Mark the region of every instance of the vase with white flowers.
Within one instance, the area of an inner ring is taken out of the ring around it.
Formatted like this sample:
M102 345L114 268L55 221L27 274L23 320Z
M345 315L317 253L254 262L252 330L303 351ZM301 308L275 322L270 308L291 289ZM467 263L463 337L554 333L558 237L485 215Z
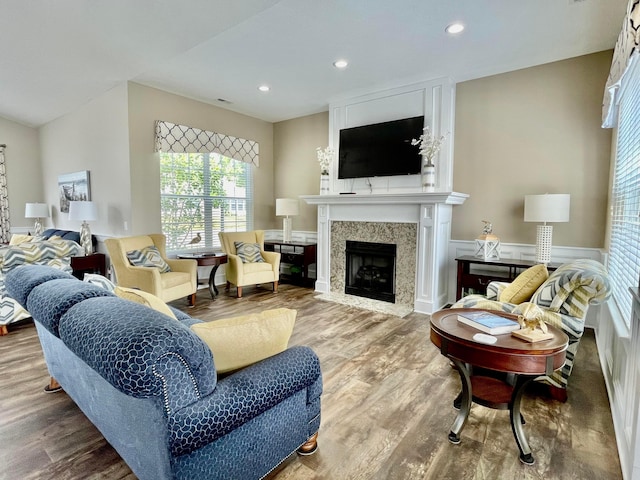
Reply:
M411 144L419 147L419 153L423 156L422 173L422 182L423 190L427 192L431 192L435 191L435 168L434 159L437 155L447 135L443 135L439 137L434 136L429 126L426 126L423 130L423 134L417 139L412 139Z
M334 155L334 151L331 147L327 147L323 149L320 147L316 148L318 162L320 163L321 174L320 191L320 195L325 195L330 193L329 186L329 169Z

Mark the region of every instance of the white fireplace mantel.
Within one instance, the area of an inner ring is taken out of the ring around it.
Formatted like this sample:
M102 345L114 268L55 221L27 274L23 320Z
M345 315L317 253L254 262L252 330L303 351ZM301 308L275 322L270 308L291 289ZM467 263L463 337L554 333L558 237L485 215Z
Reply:
M357 194L335 195L308 195L299 197L308 203L318 206L318 247L316 291L323 293L330 293L331 221L341 221L395 223L416 223L418 227L416 258L415 298L413 307L416 312L431 314L446 304L448 280L447 253L451 232L452 206L462 204L468 198L467 194L455 192L436 192L429 193Z

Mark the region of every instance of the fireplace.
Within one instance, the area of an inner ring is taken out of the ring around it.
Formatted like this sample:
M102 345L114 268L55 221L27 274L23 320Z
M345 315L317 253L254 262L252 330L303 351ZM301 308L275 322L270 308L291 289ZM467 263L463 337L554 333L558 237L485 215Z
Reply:
M345 293L387 302L395 303L395 275L396 245L392 244L356 241L346 241L345 260Z

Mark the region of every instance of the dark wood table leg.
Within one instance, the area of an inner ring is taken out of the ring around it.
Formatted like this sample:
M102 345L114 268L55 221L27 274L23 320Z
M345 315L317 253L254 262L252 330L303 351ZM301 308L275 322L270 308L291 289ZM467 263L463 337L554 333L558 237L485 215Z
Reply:
M459 399L460 404L458 413L449 433L448 438L451 443L456 444L460 444L460 434L465 425L469 415L472 401L472 389L469 371L464 363L454 358L450 358L456 367L460 375L462 386L461 394L456 399L456 404Z
M215 295L219 294L218 290L215 284L215 276L218 269L220 265L218 264L214 265L210 273L209 280L209 289L212 300L215 299Z
M524 422L520 412L521 401L525 385L531 381L533 377L523 376L518 376L513 393L510 408L510 421L513 433L520 452L520 461L525 464L529 465L533 465L535 461L532 455L523 427Z

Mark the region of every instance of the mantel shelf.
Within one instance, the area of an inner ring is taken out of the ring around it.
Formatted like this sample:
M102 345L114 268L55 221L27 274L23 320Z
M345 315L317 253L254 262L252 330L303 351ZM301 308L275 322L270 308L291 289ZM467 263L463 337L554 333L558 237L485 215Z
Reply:
M349 205L364 204L362 205L381 204L387 205L392 204L400 205L417 204L434 204L439 203L443 204L462 205L469 196L468 194L456 192L434 192L432 193L404 193L382 194L351 194L337 195L333 194L329 195L302 195L300 196L306 203L314 205L327 204L341 205L339 204Z

